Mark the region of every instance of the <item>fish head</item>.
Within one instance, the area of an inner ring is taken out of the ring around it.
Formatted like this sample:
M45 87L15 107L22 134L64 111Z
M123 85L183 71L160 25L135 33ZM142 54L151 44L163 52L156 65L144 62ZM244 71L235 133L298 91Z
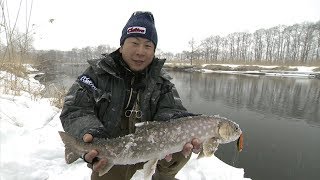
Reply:
M238 124L232 121L226 119L221 121L220 120L218 127L219 128L218 131L221 138L220 139L222 143L228 143L237 140L242 133L242 132Z

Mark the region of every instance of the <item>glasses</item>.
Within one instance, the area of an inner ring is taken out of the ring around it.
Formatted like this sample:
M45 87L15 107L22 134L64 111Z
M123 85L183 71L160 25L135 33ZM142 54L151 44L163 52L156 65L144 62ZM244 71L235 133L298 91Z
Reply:
M135 115L136 118L141 118L142 116L142 112L139 110L126 110L125 113L125 117L131 117L134 113Z

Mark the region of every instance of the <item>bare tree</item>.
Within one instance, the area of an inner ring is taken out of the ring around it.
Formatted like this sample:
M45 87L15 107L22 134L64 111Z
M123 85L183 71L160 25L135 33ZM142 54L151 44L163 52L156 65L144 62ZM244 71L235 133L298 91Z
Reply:
M211 36L207 38L203 40L202 39L200 46L203 50L204 55L205 63L207 63L212 60L211 55L211 54L213 47L214 39L213 41L213 36Z
M316 26L314 24L308 23L306 23L302 25L302 30L303 28L301 40L302 46L301 53L301 57L300 59L302 63L306 63L308 59L312 44L312 39L314 38L315 34L315 30Z
M190 59L190 64L193 65L193 61L195 50L195 41L193 37L188 43L191 48Z
M14 13L11 11L9 11L8 3L7 0L0 0L0 13L1 17L0 28L0 39L2 46L1 56L3 61L5 60L11 63L18 63L20 64L28 59L28 54L32 49L33 36L33 32L30 26L30 22L33 2L33 0L29 3L26 0L24 5L22 0L20 0L19 6L17 11L14 15L14 20L15 21L11 22L12 18L10 16ZM23 5L25 8L25 27L24 32L18 31L17 27Z
M214 41L213 46L214 48L212 50L212 58L214 61L218 61L219 53L220 55L221 37L219 36L214 36L213 39L213 43Z
M236 54L235 50L236 51L235 47L236 45L235 46L236 41L235 37L235 33L231 33L233 34L229 34L227 37L228 45L228 51L229 49L228 56L228 60L231 60L229 61L234 62Z
M318 61L316 60L320 61L320 21L318 21L315 25L316 32L314 33L316 34L315 37L316 41L315 39L316 42L314 43L316 44L315 47L316 45L315 51L314 51L316 55L315 57L315 61Z
M257 62L261 62L263 58L263 51L264 45L263 38L264 32L265 30L263 29L261 29L254 32L254 53L255 59Z
M300 50L299 52L301 37L301 26L298 24L294 24L296 25L291 26L292 30L291 33L292 41L290 50L291 52L291 60L293 63L297 63L296 61L298 60L299 54Z

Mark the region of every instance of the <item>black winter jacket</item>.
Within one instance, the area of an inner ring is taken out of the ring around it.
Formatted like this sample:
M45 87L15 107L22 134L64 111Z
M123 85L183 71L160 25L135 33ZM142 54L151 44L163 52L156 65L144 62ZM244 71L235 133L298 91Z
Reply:
M119 61L122 60L121 55L118 48L118 50L100 59L96 59L88 61L90 66L76 81L69 90L65 98L64 105L60 116L61 122L65 131L80 139L87 133L91 134L95 137L101 137L112 138L124 135L121 131L120 124L123 117L125 103L125 97L128 78L122 73L126 66L119 66ZM170 81L170 77L162 68L165 60L155 58L146 71L142 80L144 84L144 88L139 90L139 105L142 112L141 121L163 121L180 116L188 115L188 113L182 104L179 96L174 86Z

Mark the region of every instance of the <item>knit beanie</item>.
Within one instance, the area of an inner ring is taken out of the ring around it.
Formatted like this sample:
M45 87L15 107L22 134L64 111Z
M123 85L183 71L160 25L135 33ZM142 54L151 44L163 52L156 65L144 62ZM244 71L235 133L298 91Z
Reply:
M156 48L158 39L157 37L157 33L154 22L153 14L150 12L136 11L138 12L134 12L126 24L122 31L122 35L120 39L120 45L124 45L123 44L126 38L131 37L140 37L145 38L153 42Z

